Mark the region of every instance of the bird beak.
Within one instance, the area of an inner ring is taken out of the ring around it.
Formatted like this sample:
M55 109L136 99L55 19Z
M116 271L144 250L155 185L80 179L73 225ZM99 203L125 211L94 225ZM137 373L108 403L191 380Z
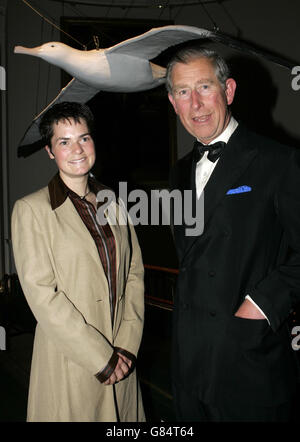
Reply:
M14 53L22 54L33 55L38 55L40 47L28 48L21 46L15 46L14 49Z

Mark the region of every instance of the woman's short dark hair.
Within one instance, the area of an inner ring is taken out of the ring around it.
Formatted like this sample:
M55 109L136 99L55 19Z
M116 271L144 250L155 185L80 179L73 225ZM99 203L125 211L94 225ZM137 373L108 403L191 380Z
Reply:
M62 102L57 104L56 104L47 110L43 115L39 124L39 130L44 142L44 145L48 145L51 149L51 139L53 135L53 124L58 122L67 120L69 121L72 119L77 123L83 120L86 122L89 132L93 134L94 126L94 117L90 109L87 105L77 102Z

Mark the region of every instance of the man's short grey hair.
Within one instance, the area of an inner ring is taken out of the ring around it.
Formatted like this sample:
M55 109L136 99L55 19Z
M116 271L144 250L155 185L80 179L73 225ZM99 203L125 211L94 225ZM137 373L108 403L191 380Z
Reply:
M209 59L212 63L215 69L215 73L222 86L225 91L226 87L226 81L230 76L230 71L228 66L225 60L216 52L212 50L201 47L188 47L180 50L172 57L167 66L166 79L166 87L168 92L172 94L172 82L171 78L174 65L178 63L182 63L186 64L195 59L201 58L205 58Z

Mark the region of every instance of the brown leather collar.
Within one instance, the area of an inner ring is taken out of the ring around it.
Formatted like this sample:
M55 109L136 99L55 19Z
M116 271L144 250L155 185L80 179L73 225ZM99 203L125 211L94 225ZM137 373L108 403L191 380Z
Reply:
M80 198L77 194L68 188L61 178L58 171L57 173L51 180L48 185L51 206L53 211L63 204L71 192L73 196ZM107 187L100 183L93 177L89 175L88 183L89 181L89 187L92 192L96 194L101 190L108 189Z

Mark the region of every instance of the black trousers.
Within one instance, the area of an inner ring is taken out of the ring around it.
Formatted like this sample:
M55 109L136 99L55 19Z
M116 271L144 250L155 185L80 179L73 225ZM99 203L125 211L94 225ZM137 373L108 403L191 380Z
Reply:
M269 422L293 422L293 401L281 404L275 407L266 407L245 402L238 404L231 402L229 398L222 405L214 406L203 403L197 396L196 392L188 392L175 390L174 395L174 403L177 421L182 422Z

